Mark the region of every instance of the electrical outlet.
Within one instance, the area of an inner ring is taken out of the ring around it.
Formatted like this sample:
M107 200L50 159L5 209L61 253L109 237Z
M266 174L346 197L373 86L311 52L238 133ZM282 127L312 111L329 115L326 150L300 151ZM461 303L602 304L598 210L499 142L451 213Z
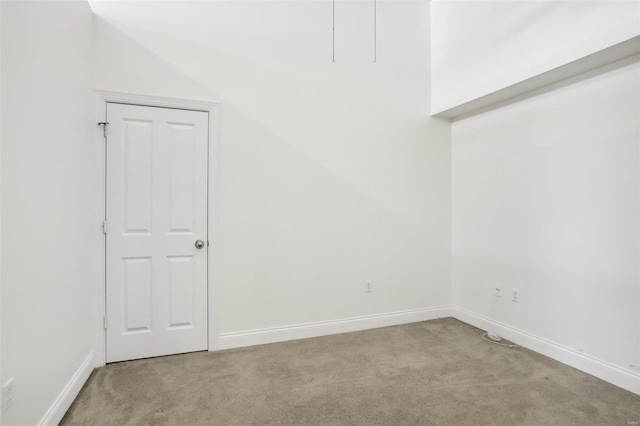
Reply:
M370 281L366 281L365 286L365 293L371 293L372 291L372 282Z
M516 288L513 288L512 291L513 291L512 296L512 301L515 302L519 302L520 300L520 289Z
M2 405L2 412L4 413L8 411L12 407L13 391L13 378L11 378L2 386L2 398L3 396Z
M500 286L496 286L494 290L494 296L497 297L501 297L501 288Z

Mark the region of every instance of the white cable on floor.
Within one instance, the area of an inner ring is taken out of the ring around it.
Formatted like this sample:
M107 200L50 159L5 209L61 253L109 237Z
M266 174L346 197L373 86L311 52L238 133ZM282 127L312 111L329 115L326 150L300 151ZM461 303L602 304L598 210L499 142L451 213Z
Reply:
M511 348L517 347L519 345L511 344L506 344L500 343L496 341L492 340L487 337L487 333L484 333L482 337L483 339L484 340L485 340L498 345Z

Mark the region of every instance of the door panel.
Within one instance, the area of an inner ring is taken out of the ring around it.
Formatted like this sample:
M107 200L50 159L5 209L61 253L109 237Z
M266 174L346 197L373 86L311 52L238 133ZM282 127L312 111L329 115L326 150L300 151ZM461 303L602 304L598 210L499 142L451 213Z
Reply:
M208 113L201 112L116 104L107 104L109 126L107 145L107 317L107 362L112 362L207 349L207 244L201 250L195 247L195 240L207 240L207 203Z
M125 162L122 190L126 191L126 214L124 223L125 227L124 231L128 234L151 234L152 184L152 130L153 122L123 119L123 139Z
M170 293L169 328L173 329L177 327L193 327L193 323L195 302L194 298L195 294L195 264L193 256L177 256L169 258L169 279Z
M176 233L193 232L196 208L194 191L195 173L194 164L196 160L195 127L191 125L184 125L172 123L170 127L171 132L170 147L170 220L169 233ZM181 173L182 170L192 169L194 173Z
M123 333L127 334L145 332L151 332L152 328L151 316L152 308L152 301L151 297L152 293L152 260L149 256L142 258L123 258L124 266L123 282L124 288L124 296L122 309L123 323Z

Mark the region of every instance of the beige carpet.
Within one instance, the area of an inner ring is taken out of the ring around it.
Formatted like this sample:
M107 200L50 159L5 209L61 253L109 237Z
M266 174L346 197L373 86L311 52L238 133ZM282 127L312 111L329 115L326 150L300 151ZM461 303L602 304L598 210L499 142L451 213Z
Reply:
M265 425L559 425L627 425L640 421L640 397L581 372L523 348L505 348L481 340L482 331L453 319L444 319L380 329L210 353L203 352L112 364L95 371L62 421L61 425Z

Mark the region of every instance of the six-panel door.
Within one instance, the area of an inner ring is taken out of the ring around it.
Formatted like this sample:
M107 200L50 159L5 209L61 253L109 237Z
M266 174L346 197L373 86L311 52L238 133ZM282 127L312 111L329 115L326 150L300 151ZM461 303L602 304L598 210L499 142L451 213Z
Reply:
M108 131L107 144L107 219L106 276L107 288L107 362L111 362L202 350L207 349L207 233L208 113L202 112L108 103L107 108ZM195 248L197 239L205 242L203 249Z

